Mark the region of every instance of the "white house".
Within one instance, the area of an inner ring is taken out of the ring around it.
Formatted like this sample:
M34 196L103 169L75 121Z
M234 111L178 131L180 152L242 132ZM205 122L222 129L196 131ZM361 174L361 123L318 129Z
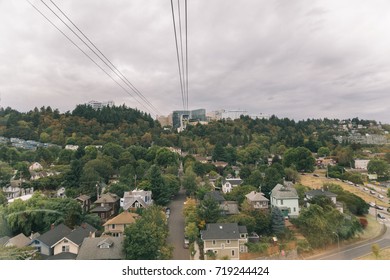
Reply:
M292 184L284 184L286 185L277 184L274 188L271 193L271 206L279 208L282 212L285 217L297 217L299 214L299 205L298 200L299 198L296 190Z
M233 188L242 184L242 179L238 178L227 178L222 180L222 192L225 193L230 193Z
M355 162L355 169L358 169L367 170L368 164L371 161L367 159L356 159Z

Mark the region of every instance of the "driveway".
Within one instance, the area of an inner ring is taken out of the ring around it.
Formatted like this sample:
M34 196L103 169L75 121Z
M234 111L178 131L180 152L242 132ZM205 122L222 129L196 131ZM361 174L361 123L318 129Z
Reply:
M190 256L189 249L186 249L183 247L184 243L184 225L183 204L186 199L185 190L181 189L169 206L171 210L170 215L168 222L169 230L168 243L174 247L173 256L173 260L189 260Z

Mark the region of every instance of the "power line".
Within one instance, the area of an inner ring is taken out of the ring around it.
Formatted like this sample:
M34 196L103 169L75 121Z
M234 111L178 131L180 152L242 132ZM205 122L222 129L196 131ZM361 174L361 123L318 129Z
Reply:
M78 37L78 39L84 43L103 63L120 79L134 92L138 95L136 90L135 90L130 86L126 83L126 82L118 73L114 71L112 67L105 61L88 45L72 28L54 11L42 0L40 1L59 19L74 35ZM140 104L146 109L149 111L144 104L143 104L139 101L131 94L132 97Z
M42 16L54 27L66 38L80 51L90 60L101 70L111 79L119 86L129 95L135 99L138 103L151 113L149 109L137 99L136 100L135 96L124 87L116 80L100 65L89 55L82 49L67 35L52 21L36 6L33 4L28 0L25 0ZM46 4L42 0L40 1L44 4L51 10ZM60 19L66 26L67 24L62 21L62 19ZM95 52L94 53L101 59ZM78 36L81 41L82 39ZM72 30L71 31L74 33Z
M187 98L185 97L187 96L186 89L186 81L185 70L183 52L182 26L181 21L182 23L181 16L181 11L180 4L180 0L177 0L178 17L179 31L180 44L181 60L181 74L183 78L183 85L184 99L185 109L189 110L188 109L188 105L186 101Z
M177 37L176 24L174 12L173 0L171 0L171 4L172 16L173 21L174 33L176 49L177 58L179 73L180 84L181 92L182 97L183 109L185 109L185 100L183 87L182 74L180 63L179 54L178 42Z
M99 53L115 70L115 71L110 67L111 70L115 73L117 72L124 83L136 93L143 101L149 105L149 107L159 114L160 114L159 110L139 91L124 75L111 61L111 60L107 58L93 42L87 37L83 31L81 31L79 27L58 7L54 2L54 1L50 0L50 1L61 13L83 36Z
M185 36L186 56L185 54L186 60L186 99L187 109L188 111L189 94L188 89L189 85L188 66L188 11L187 0L185 0Z

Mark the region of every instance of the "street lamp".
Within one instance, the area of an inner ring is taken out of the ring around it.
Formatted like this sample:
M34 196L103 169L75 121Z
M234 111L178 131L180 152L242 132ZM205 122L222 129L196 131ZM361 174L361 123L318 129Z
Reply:
M339 242L339 235L335 232L332 233L335 234L337 236L338 246L338 251L340 249Z

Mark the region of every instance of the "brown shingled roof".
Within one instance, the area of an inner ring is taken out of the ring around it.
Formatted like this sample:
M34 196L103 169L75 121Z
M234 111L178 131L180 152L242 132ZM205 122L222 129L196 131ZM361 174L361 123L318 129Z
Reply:
M114 224L128 224L135 223L136 219L140 216L138 214L125 211L111 219L106 222L103 226Z

